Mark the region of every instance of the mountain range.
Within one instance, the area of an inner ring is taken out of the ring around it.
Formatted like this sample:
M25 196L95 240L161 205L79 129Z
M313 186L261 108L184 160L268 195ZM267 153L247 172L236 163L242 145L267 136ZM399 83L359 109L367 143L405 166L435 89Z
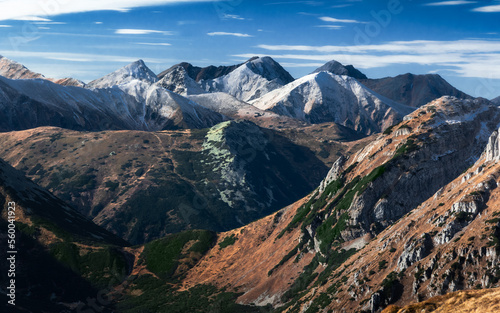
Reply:
M3 204L0 224L7 228L6 203L15 201L19 248L18 306L5 308L17 312L65 312L70 311L129 312L374 312L453 311L459 305L494 313L498 302L500 234L498 185L500 181L500 109L497 101L471 97L452 87L438 75L405 75L371 80L353 66L331 61L306 76L295 79L271 57L256 57L237 65L199 67L183 62L155 75L141 59L87 84L72 78L62 80L48 79L3 56L0 60L0 105L4 116L0 124L0 199ZM1 273L8 272L4 261Z

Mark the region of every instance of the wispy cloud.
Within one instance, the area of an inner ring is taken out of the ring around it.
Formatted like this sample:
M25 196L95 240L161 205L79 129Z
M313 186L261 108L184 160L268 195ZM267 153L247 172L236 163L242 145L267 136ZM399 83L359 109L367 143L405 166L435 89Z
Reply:
M335 30L344 28L344 26L338 25L317 25L316 27L324 28L335 29Z
M359 21L350 19L339 19L331 17L323 16L324 17L319 17L319 19L325 22L338 23L364 23Z
M424 4L424 5L429 6L451 6L460 5L473 4L478 2L476 1L467 1L463 0L465 1L446 1L436 2Z
M12 19L16 20L25 21L42 22L49 22L52 20L45 18L44 18L37 16L20 16Z
M303 4L311 6L321 6L325 3L318 1L282 1L284 2L280 2L266 3L266 5L282 5L299 4Z
M210 36L227 36L244 37L254 37L251 35L242 33L224 32L210 32L206 34Z
M156 46L171 46L171 44L169 43L151 43L143 42L139 42L134 44L139 45Z
M156 34L170 35L174 34L170 31L149 30L147 30L149 29L116 29L115 32L117 34L136 35L141 35Z
M13 51L2 51L3 55L8 56L15 56L15 58L34 58L38 60L42 59L49 60L67 61L76 62L87 63L91 62L120 63L128 63L136 61L139 57L133 57L116 55L94 54L76 53L54 52L23 51L11 50ZM151 58L149 59L143 59L149 63L166 63L172 61L168 59L159 59Z
M401 64L413 64L437 66L452 69L458 75L464 77L477 77L500 78L500 41L478 40L436 41L398 41L375 45L345 46L318 46L296 45L258 45L257 47L265 50L278 52L278 54L270 54L274 58L283 60L300 60L299 64L306 62L326 62L334 59L345 64L353 64L358 67L366 69L383 67ZM260 54L252 53L236 55L244 58Z
M11 25L0 25L0 28L10 28L13 26Z
M246 18L244 18L238 15L234 14L223 14L222 18L225 19L243 20L246 20Z
M214 0L124 0L120 1L112 0L97 0L75 1L56 1L54 6L51 2L36 0L23 0L21 4L19 0L4 0L0 2L0 20L10 20L22 18L28 16L55 16L63 14L86 12L99 11L107 10L108 11L118 11L125 12L133 8L163 5L168 5L199 2L210 2Z
M488 5L490 6L485 6L473 9L473 11L477 12L490 13L500 12L500 5Z

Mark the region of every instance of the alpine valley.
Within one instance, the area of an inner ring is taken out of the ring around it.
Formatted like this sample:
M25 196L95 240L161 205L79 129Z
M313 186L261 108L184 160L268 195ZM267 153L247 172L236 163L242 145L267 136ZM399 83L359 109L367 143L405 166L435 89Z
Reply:
M33 72L17 62L0 57L0 193L2 230L9 224L8 203L15 203L17 236L16 307L8 306L8 312L347 312L496 312L500 311L500 101L472 97L454 88L439 75L403 75L372 80L353 66L330 61L308 75L295 79L271 57L255 57L237 65L200 67L184 62L156 74L140 59L88 84L73 78L55 79ZM2 302L8 303L8 262L2 262ZM7 259L7 249L1 249L0 258ZM7 232L2 232L2 243L7 241Z

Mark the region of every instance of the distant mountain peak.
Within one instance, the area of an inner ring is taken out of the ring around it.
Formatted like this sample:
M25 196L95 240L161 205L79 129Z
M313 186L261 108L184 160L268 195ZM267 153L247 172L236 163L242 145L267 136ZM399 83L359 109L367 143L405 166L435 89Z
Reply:
M327 71L337 75L345 75L358 79L367 79L366 75L361 72L354 67L355 66L349 65L345 66L339 62L334 60L328 62L322 66L313 71L312 73L315 73L323 71Z
M253 57L246 62L245 63L253 72L265 78L270 81L275 80L280 84L285 85L295 80L280 64L270 57L265 56L263 57Z
M10 79L24 79L45 78L42 74L30 71L27 67L15 61L9 59L0 55L0 75L6 77Z
M93 81L88 84L89 87L98 88L105 88L114 86L129 82L133 80L138 80L146 82L151 84L157 82L158 78L155 73L150 70L141 58L103 77Z
M377 79L368 79L360 81L365 85L372 90L394 101L413 107L419 107L443 96L453 96L462 99L470 99L470 96L455 88L438 74L425 74L421 75L408 73L392 77L388 77Z

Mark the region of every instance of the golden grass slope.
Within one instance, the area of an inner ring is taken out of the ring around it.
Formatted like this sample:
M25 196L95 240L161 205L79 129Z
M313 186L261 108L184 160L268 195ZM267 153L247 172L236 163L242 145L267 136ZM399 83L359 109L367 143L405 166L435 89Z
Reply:
M493 289L461 291L434 297L419 303L408 305L402 308L395 306L389 306L381 313L431 313L446 313L450 312L457 313L493 313L500 312L500 288Z

